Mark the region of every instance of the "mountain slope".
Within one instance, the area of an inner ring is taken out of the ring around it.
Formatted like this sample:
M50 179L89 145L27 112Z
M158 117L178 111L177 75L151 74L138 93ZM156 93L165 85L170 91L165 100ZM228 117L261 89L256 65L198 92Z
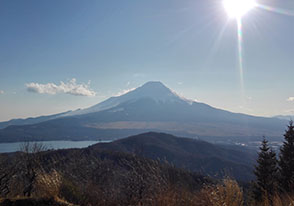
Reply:
M294 116L292 115L278 115L273 117L276 118L284 120L288 120L289 121L294 119Z
M134 136L108 143L102 143L91 146L90 148L95 150L118 151L130 153L156 160L164 160L178 167L201 173L207 175L217 176L232 175L235 179L247 181L255 178L252 172L256 157L256 153L245 149L244 147L224 147L193 139L175 137L175 136L162 133L155 133L151 132Z
M160 82L147 82L147 83L140 87L123 95L115 97L112 97L100 103L89 108L77 111L74 111L66 114L63 116L70 116L79 115L98 112L101 111L117 107L118 106L123 103L129 103L134 102L140 99L151 99L157 102L169 102L188 103L191 101L187 100L186 100L180 97L171 90L165 86Z
M113 97L101 103L87 109L77 111L66 114L59 118L31 125L17 126L11 126L4 129L0 130L0 141L38 140L58 140L115 139L150 131L156 131L165 132L177 135L193 137L218 137L236 139L254 138L257 140L264 135L270 137L282 137L287 121L274 118L266 118L234 113L214 108L206 104L187 100L180 97L159 82L149 82L133 91L118 97Z
M35 117L35 118L17 119L13 119L8 121L2 122L0 122L0 129L2 129L12 125L25 125L34 124L50 120L56 119L65 115L72 112L73 111L67 111L69 112L65 112L57 114L45 116Z

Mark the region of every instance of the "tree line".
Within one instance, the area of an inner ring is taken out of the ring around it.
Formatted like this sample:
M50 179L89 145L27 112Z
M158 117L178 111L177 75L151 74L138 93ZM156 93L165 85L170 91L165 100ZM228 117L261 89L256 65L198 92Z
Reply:
M272 201L274 196L277 195L290 194L294 192L294 128L293 121L291 120L284 135L284 141L277 156L276 152L269 146L269 144L265 137L264 138L259 149L257 161L254 172L256 179L253 186L253 193L255 200L260 201L267 199Z

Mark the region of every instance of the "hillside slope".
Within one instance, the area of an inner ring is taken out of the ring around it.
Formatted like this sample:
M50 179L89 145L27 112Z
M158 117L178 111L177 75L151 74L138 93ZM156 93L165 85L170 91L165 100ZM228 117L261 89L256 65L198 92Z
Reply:
M14 125L24 125L35 124L43 122L50 120L56 119L65 115L69 113L71 113L71 111L67 111L69 112L65 112L57 114L45 116L42 116L23 119L13 119L8 121L2 122L0 122L0 129L6 128L6 127Z
M181 138L166 134L150 132L148 133L138 135L115 141L110 143L102 143L96 144L90 147L92 149L99 150L118 151L130 153L156 160L160 159L168 162L178 167L201 173L206 175L219 176L230 175L239 180L247 181L254 178L253 172L253 166L256 157L255 152L247 150L243 147L224 147L197 140L186 138Z
M207 178L193 173L178 169L168 165L134 155L115 152L102 151L92 147L93 148L50 151L34 154L13 153L0 155L0 198L30 197L39 198L43 198L49 196L57 196L69 202L77 204L84 204L99 205L104 202L109 203L106 205L137 205L139 200L145 200L162 191L170 187L177 188L184 188L190 191L195 191L202 187L203 183L212 182Z

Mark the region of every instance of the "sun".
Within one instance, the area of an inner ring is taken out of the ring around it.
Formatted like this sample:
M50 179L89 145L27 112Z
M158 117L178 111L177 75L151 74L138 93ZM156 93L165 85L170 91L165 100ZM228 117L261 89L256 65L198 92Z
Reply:
M256 0L223 0L223 4L225 9L227 13L230 18L240 19L241 18L248 12L252 9L257 6Z

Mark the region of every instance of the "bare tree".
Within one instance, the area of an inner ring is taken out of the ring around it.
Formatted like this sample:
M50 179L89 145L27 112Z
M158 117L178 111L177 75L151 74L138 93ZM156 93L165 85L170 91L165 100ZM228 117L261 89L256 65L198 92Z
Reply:
M40 153L47 150L47 148L43 143L37 142L25 142L20 145L21 156L21 160L24 166L25 172L24 177L25 175L26 184L24 190L24 196L28 196L29 197L32 195L33 185L36 179L38 171L40 172L42 170L41 163L41 157Z
M20 151L26 154L36 154L40 152L48 150L47 146L45 145L41 142L22 142L24 143L20 144Z

